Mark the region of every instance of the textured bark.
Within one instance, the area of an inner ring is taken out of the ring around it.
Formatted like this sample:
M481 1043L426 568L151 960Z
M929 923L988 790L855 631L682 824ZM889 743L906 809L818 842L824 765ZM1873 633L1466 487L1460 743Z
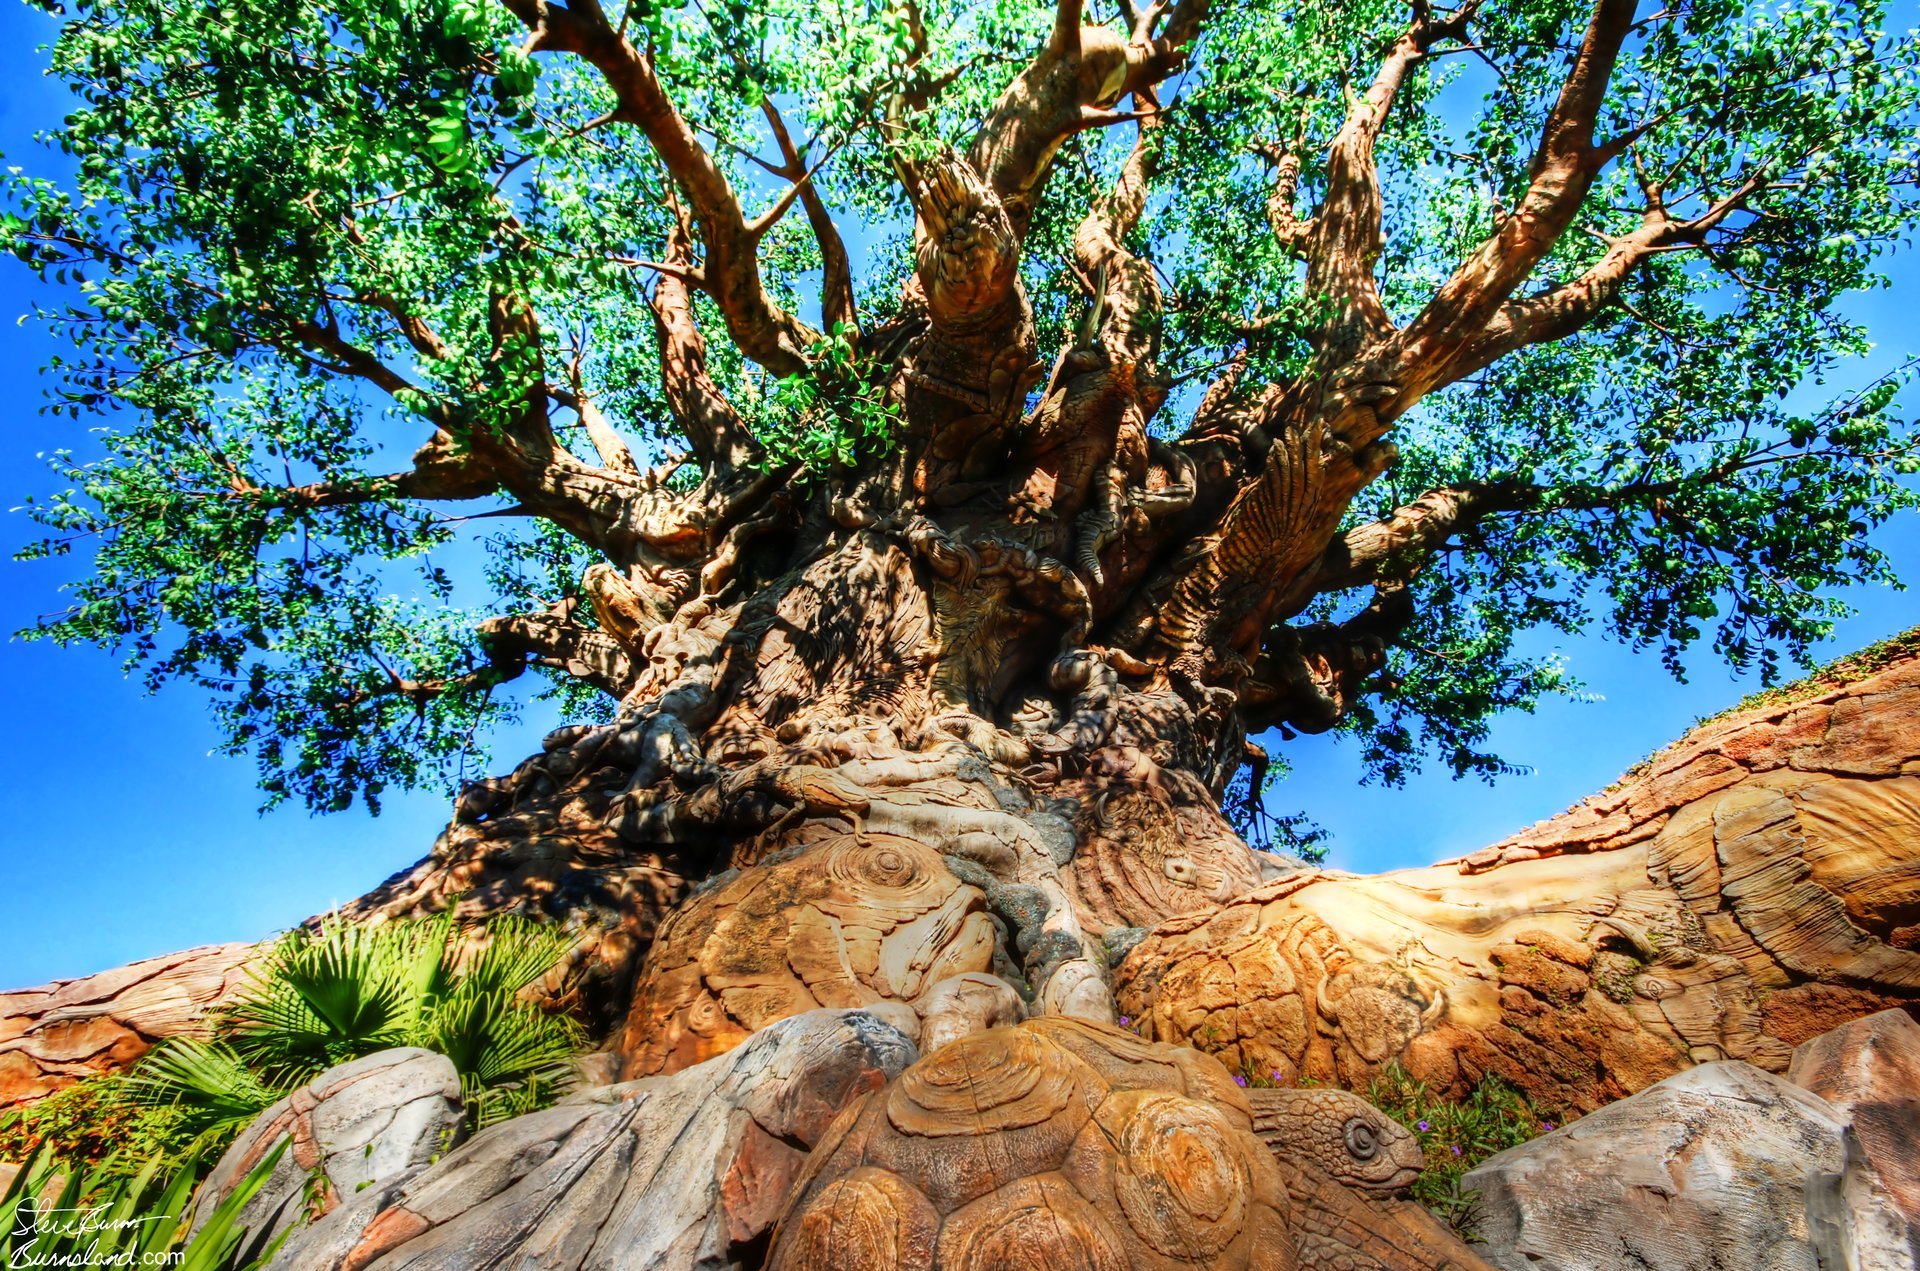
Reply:
M1782 1072L1795 1045L1857 1016L1896 1006L1920 1013L1920 735L1913 726L1920 662L1908 660L1863 680L1793 702L1746 712L1694 731L1610 791L1462 861L1373 877L1308 872L1265 886L1217 909L1161 924L1117 970L1121 1008L1157 1039L1187 1042L1262 1074L1360 1087L1392 1060L1444 1091L1459 1093L1488 1072L1503 1077L1551 1108L1587 1112L1701 1061L1739 1059Z

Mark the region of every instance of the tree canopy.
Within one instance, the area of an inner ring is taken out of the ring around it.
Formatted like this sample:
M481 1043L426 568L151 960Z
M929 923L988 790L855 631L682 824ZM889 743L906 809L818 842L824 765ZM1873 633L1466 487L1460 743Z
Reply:
M1567 687L1564 670L1519 644L1530 629L1604 627L1670 663L1696 641L1769 677L1830 630L1841 584L1889 577L1866 532L1914 502L1919 454L1897 374L1834 397L1825 386L1870 346L1843 298L1868 287L1915 224L1917 42L1892 32L1875 0L1471 0L1447 10L1423 0L1057 0L638 0L619 12L595 0L69 0L51 66L80 100L48 139L65 158L8 178L5 231L25 265L81 296L44 314L73 344L53 368L52 413L107 424L103 452L61 452L59 494L31 504L52 553L82 565L68 606L29 634L122 649L153 683L184 679L211 693L234 749L256 754L268 795L326 808L475 770L490 715L514 709L509 681L535 669L573 713L607 712L632 682L631 653L585 579L648 557L699 574L724 555L749 491L842 508L913 435L913 324L957 331L1012 293L1031 308L1031 338L983 392L1018 416L1008 436L1044 435L1094 337L1151 372L1130 489L1181 490L1210 518L1139 544L1134 573L1102 556L1124 518L1094 494L1068 557L1099 643L1171 664L1202 644L1315 668L1307 695L1244 697L1249 725L1355 729L1387 779L1434 755L1461 772L1498 770L1484 746L1489 715ZM1350 456L1295 552L1235 553L1296 434ZM1203 443L1230 431L1238 456L1210 495ZM1169 634L1204 599L1206 636Z

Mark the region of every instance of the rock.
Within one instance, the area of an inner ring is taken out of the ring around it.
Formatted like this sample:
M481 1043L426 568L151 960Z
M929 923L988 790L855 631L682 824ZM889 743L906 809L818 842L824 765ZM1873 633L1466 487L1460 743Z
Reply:
M1463 1177L1462 1187L1479 1192L1476 1225L1487 1259L1509 1271L1698 1271L1702 1268L1739 1268L1743 1271L1820 1271L1843 1267L1892 1271L1913 1266L1904 1234L1883 1201L1870 1165L1851 1150L1846 1119L1820 1097L1747 1063L1723 1061L1699 1065L1552 1133L1494 1156Z
M1920 1025L1902 1011L1885 1011L1843 1025L1796 1048L1787 1077L1822 1098L1849 1119L1867 1161L1871 1163L1906 1222L1920 1225Z
M749 867L692 898L666 920L649 952L624 1030L613 1048L622 1058L621 1075L627 1079L678 1071L740 1044L756 1030L775 1020L822 1007L857 1008L883 1001L904 1003L920 1013L936 985L949 977L990 968L996 936L982 890L958 880L935 851L907 836L870 832L831 836L782 861Z
M1147 1043L1116 1029L1056 1016L974 1034L934 1052L843 1116L816 1149L774 1234L767 1271L1014 1271L1019 1268L1254 1268L1281 1271L1299 1265L1284 1213L1290 1206L1280 1168L1253 1131L1247 1102L1218 1063L1191 1051Z
M240 943L196 948L119 967L88 976L0 994L0 1109L34 1101L88 1076L124 1072L161 1039L193 1031L202 1012L232 993L240 983L255 946Z
M675 1074L589 1090L556 1106L492 1126L371 1204L344 1206L299 1235L273 1263L277 1271L353 1271L365 1267L460 1271L482 1266L527 1265L550 1271L643 1267L661 1271L721 1271L756 1250L815 1145L844 1105L879 1087L918 1056L901 1033L861 1011L817 1010L775 1022L723 1056Z
M293 1139L263 1188L244 1207L238 1220L253 1247L262 1247L295 1222L324 1215L367 1190L422 1167L451 1146L460 1129L463 1108L459 1075L447 1057L420 1048L398 1048L375 1053L332 1068L263 1112L230 1146L197 1192L195 1229L280 1141Z
M1415 1135L1360 1097L1335 1089L1257 1089L1246 1092L1255 1132L1280 1159L1308 1162L1342 1185L1368 1194L1391 1195L1411 1189L1425 1165L1424 1154Z

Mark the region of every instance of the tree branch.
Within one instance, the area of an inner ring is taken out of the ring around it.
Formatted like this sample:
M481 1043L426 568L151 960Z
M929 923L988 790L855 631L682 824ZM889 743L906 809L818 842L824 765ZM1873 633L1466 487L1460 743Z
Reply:
M1375 271L1382 247L1383 204L1375 157L1376 142L1405 78L1439 40L1460 35L1476 12L1479 0L1472 0L1443 18L1436 18L1425 3L1415 3L1415 19L1389 49L1366 92L1353 100L1328 149L1326 198L1306 227L1293 220L1291 205L1298 167L1296 159L1290 179L1284 160L1269 217L1284 190L1286 202L1274 225L1283 242L1297 237L1307 260L1306 294L1330 302L1334 313L1321 337L1321 366L1329 367L1351 356L1363 343L1392 333L1393 327L1379 295Z
M821 294L822 320L829 329L843 323L851 339L857 336L857 314L852 282L850 261L844 244L779 111L770 98L762 98L762 109L782 155L784 165L781 174L798 187L800 199L823 260L823 277Z
M1632 28L1636 0L1597 0L1573 65L1550 114L1532 160L1530 184L1516 209L1454 273L1402 335L1400 351L1408 373L1401 389L1407 404L1446 379L1448 356L1476 335L1571 225L1607 155L1593 143L1595 122L1624 39Z
M661 349L663 392L690 445L706 467L722 473L754 464L760 451L747 426L707 370L706 343L695 318L690 291L684 279L672 272L662 271L650 299ZM691 229L682 215L668 239L668 264L689 264L691 259Z
M722 171L669 98L655 72L652 56L635 47L622 30L611 26L597 4L562 6L539 0L504 0L508 8L530 28L530 49L572 53L599 70L619 102L613 117L638 126L689 201L706 250L705 288L717 303L741 353L780 376L805 371L807 353L819 336L779 307L767 292L759 269L757 236L751 232L737 196Z
M1397 582L1380 586L1367 608L1342 624L1319 622L1302 628L1277 627L1240 688L1240 703L1251 728L1285 724L1306 733L1322 733L1343 719L1369 679L1385 665L1388 649L1396 637L1416 615L1409 589Z
M1079 27L1079 5L1071 4L1073 27L1069 37L1061 35L1068 5L1056 10L1055 36L1000 97L975 136L967 154L969 162L1002 201L1019 235L1024 233L1055 153L1068 136L1089 126L1122 121L1128 116L1106 113L1118 100L1151 87L1183 67L1187 50L1199 32L1209 0L1182 0L1171 10L1159 36L1138 33L1132 40L1104 27Z
M638 678L639 671L623 648L607 634L571 622L563 613L551 612L514 615L486 619L476 628L484 647L497 666L532 656L535 663L563 671L617 698L624 696Z

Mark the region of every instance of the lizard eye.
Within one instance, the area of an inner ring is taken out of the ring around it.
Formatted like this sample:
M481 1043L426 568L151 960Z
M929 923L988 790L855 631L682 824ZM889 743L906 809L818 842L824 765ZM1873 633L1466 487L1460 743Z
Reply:
M1379 1146L1377 1136L1373 1128L1362 1119L1355 1118L1348 1121L1344 1130L1344 1142L1349 1154L1358 1160L1364 1161L1372 1159L1376 1155Z

